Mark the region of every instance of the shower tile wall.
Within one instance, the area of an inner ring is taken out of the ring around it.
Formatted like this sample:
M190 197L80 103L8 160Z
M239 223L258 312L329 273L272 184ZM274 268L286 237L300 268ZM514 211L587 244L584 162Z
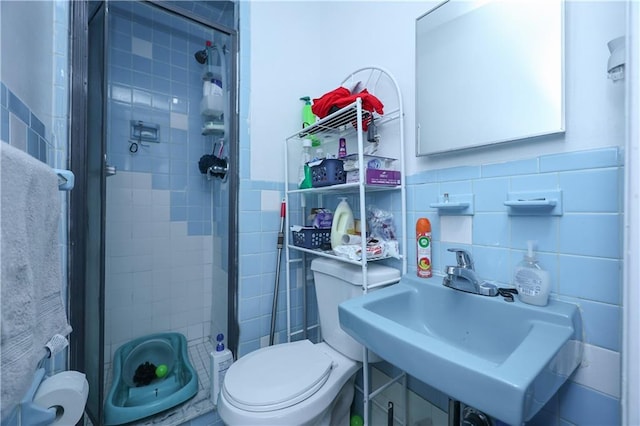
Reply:
M408 178L407 195L408 224L414 224L418 217L429 217L433 228L433 266L439 272L456 260L447 248L461 246L472 252L477 270L481 277L509 284L515 267L526 252L526 240L536 240L538 244L538 258L542 266L550 272L553 295L580 305L585 331L585 363L532 421L531 425L584 424L612 425L620 423L620 356L622 348L622 212L623 152L615 147L587 151L541 156L536 158L470 167L460 167L422 172ZM471 218L472 234L467 244L444 242L442 236L442 218L428 205L446 191L450 194L474 193L475 215ZM564 212L563 216L509 216L504 202L508 191L531 191L561 188ZM415 245L409 243L408 258L415 259ZM446 398L430 394L426 399L446 402ZM409 262L409 273L415 274L415 262Z
M208 180L198 170L198 159L213 150L213 139L201 135L202 123L199 108L204 67L195 60L193 54L204 47L206 39L225 44L226 40L213 39L213 31L171 15L148 4L135 2L111 2L109 42L107 154L109 163L117 167L118 174L107 179L106 278L106 315L105 354L107 361L122 343L145 334L172 330L184 333L190 341L209 337L212 327L224 327L226 320L228 190L224 183ZM139 143L137 153L131 153L130 120L141 121L159 126L159 143ZM222 19L234 10L220 7L221 2L203 2L199 7ZM211 309L213 295L224 302L222 320L217 321ZM176 2L181 8L195 8L195 2Z

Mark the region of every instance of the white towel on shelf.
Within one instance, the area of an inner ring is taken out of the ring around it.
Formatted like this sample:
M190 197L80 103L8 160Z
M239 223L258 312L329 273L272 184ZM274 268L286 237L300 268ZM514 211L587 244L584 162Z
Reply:
M61 294L61 261L59 244L60 198L57 175L50 167L18 149L2 142L0 146L0 226L1 292L0 304L1 322L0 369L1 409L2 417L7 416L29 388L38 363L45 354L45 344L56 334L67 335L71 332Z

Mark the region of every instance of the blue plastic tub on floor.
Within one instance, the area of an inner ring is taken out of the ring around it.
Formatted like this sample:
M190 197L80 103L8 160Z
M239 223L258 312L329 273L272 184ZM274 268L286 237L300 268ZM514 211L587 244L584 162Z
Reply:
M113 380L104 408L105 425L119 425L135 421L158 413L180 404L195 396L198 390L198 382L197 375L188 358L187 341L181 333L159 333L135 339L117 349L114 355L113 366ZM139 365L148 362L157 366L163 364L167 366L169 372L162 378L156 378L146 385L137 387L133 378Z

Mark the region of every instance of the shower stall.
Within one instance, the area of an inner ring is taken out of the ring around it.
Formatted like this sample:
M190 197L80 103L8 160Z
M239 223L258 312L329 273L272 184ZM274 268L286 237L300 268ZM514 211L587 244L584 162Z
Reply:
M237 266L237 174L236 63L237 41L235 4L231 1L106 1L98 2L73 2L72 130L71 165L78 182L71 200L70 225L72 244L70 255L70 316L76 339L71 345L70 367L86 372L90 387L87 411L94 425L104 423L104 401L112 380L113 357L118 348L135 339L156 333L178 332L187 338L190 357L199 377L199 392L189 403L195 408L181 411L171 421L186 421L207 411L210 337L223 332L230 349L236 349L238 336L236 320Z

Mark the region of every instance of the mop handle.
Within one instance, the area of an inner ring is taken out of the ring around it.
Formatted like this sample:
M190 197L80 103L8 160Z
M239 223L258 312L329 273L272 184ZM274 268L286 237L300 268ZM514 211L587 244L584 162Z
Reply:
M277 246L278 250L283 248L284 240L284 223L286 208L286 204L284 199L281 204L280 212L280 216L281 220L279 233L278 234Z

